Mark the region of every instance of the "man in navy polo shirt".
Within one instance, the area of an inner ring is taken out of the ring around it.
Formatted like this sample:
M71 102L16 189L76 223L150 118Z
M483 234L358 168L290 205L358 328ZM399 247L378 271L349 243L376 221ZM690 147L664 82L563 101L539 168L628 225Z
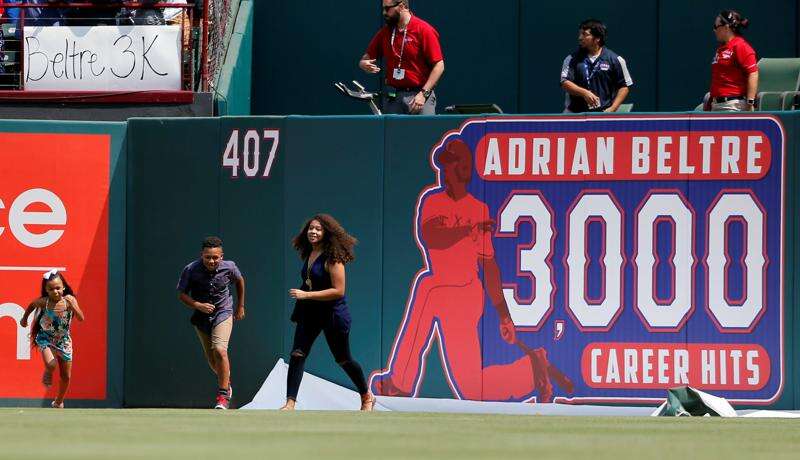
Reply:
M625 60L605 46L607 31L603 23L594 19L587 19L580 24L578 39L579 46L578 50L566 57L563 63L561 75L561 85L567 94L564 113L597 112L616 112L629 93L629 87L633 85Z
M218 390L215 409L228 409L232 395L232 388L230 384L230 364L227 351L234 320L239 321L245 317L245 310L244 306L245 290L244 278L233 261L223 259L222 240L216 237L208 237L203 241L200 259L192 262L183 269L177 287L180 301L194 310L191 321L195 328L208 362L218 379ZM235 285L237 292L237 306L234 312L230 285Z

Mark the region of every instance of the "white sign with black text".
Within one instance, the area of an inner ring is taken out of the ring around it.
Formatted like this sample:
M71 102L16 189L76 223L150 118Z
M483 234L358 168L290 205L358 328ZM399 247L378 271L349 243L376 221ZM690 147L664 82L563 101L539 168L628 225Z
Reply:
M125 91L160 90L181 90L181 35L180 26L100 26L88 27L71 27L26 27L24 31L24 81L26 90Z

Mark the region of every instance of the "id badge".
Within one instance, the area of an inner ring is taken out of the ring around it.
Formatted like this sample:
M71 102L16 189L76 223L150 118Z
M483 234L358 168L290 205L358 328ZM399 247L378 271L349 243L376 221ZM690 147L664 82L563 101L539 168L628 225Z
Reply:
M405 69L399 68L395 68L393 71L393 78L396 80L403 80L405 75Z

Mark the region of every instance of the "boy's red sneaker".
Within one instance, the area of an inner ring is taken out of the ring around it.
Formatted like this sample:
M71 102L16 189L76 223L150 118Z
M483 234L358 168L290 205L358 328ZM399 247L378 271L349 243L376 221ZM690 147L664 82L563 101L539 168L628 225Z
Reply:
M216 399L216 405L213 407L216 409L227 410L229 407L230 399L227 395L219 394Z

